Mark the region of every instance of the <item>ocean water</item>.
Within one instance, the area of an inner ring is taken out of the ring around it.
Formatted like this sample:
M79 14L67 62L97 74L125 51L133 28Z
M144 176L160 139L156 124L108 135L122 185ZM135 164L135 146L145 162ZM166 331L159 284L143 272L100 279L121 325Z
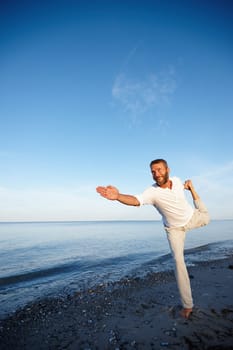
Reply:
M173 264L165 232L160 221L106 221L104 222L73 222L19 223L0 223L0 319L37 298L70 294L76 291L87 289L99 284L117 281L125 277L129 278L143 276L152 271L161 271L173 269ZM186 239L185 254L187 265L192 265L199 261L218 259L223 258L233 252L233 220L225 220L223 221L213 221L207 226L188 232Z

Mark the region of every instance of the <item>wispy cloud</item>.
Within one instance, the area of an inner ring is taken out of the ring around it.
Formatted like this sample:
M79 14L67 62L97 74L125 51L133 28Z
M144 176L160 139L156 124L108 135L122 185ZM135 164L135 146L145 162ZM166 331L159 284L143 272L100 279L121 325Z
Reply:
M137 53L139 49L142 44L142 40L139 40L134 47L130 50L123 63L121 71L122 70L127 69L127 68L133 60Z
M171 98L175 91L177 86L175 75L175 71L171 67L165 72L153 73L144 78L143 80L130 78L126 74L122 73L117 76L113 85L112 90L112 95L115 101L116 101L121 105L125 112L127 112L134 116L139 116L145 113L151 109L155 107L161 107L162 105L166 105L170 103Z

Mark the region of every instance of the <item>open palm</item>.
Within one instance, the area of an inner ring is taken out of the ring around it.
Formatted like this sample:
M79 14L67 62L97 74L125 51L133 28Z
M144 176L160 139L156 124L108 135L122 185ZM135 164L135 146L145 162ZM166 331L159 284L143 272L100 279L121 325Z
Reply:
M116 200L118 198L119 194L119 192L117 188L113 186L109 185L110 186L104 187L100 186L96 188L96 191L102 196L107 199L112 200Z

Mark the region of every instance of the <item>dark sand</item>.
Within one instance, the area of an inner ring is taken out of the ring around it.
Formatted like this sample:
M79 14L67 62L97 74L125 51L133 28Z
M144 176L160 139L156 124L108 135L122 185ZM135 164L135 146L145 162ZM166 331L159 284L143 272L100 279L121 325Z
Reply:
M233 349L233 256L226 259L200 264L189 269L191 280L195 307L190 318L186 320L179 316L180 309L177 288L173 272L157 274L153 273L142 279L124 280L117 283L97 286L95 290L90 290L60 299L45 299L27 306L10 317L0 322L0 350L14 350L21 349L39 350L48 349L91 350L98 349L102 350L109 349L172 349L176 350L205 349L213 350L222 349Z

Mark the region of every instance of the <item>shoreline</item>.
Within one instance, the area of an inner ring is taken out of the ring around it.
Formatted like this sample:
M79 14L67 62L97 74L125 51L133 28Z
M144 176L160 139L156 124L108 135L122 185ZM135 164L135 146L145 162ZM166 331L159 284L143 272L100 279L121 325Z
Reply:
M30 303L10 316L0 321L0 350L19 349L32 350L55 349L99 350L112 349L158 349L165 348L172 349L208 349L214 350L221 349L228 350L233 349L233 300L232 296L233 284L233 255L225 259L200 263L188 268L192 287L195 306L192 314L188 320L181 318L179 314L181 308L175 279L173 271L157 273L151 273L142 278L126 279L113 283L99 285L95 288L73 294L63 298L49 298Z

